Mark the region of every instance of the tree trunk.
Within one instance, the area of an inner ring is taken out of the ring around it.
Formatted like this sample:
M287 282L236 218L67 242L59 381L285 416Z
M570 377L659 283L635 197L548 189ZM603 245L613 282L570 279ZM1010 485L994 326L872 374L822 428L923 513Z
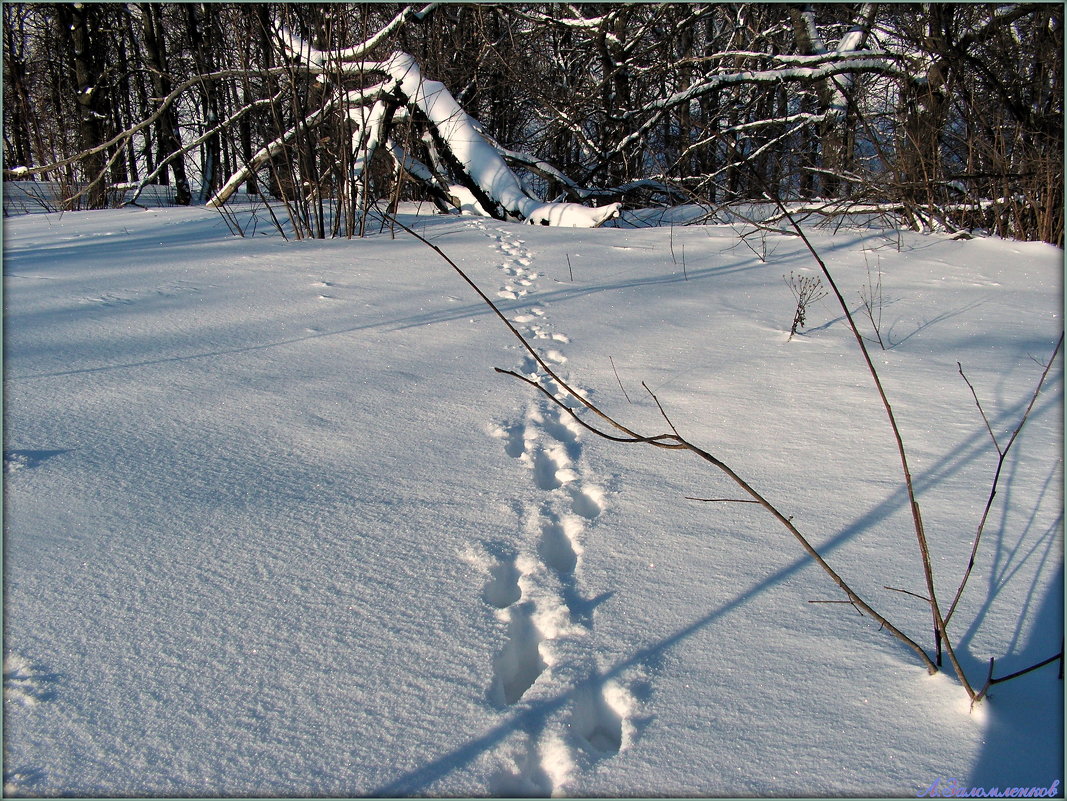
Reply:
M214 7L208 4L189 3L185 5L187 34L191 43L195 70L203 75L213 71L215 62L214 51L220 44L214 34L218 27L214 24ZM202 172L198 203L204 203L218 186L221 161L221 139L219 133L214 133L202 145ZM201 106L205 131L217 126L219 119L219 98L213 81L205 80L201 82Z
M172 88L167 62L162 12L166 6L156 3L146 2L138 5L142 15L144 35L144 56L152 76L152 85L156 98L162 98L169 94ZM157 122L156 130L159 147L159 162L181 150L177 118L172 105L163 114ZM186 172L184 155L179 153L169 164L174 177L175 203L179 205L190 205L192 196ZM160 183L167 184L167 173L164 167Z
M103 112L106 107L105 88L102 84L103 70L97 59L103 43L93 41L95 15L99 13L100 7L90 4L62 4L56 4L56 14L66 45L65 55L73 69L76 84L75 95L78 114L78 143L81 150L87 150L106 140L102 120L107 118ZM83 178L87 185L83 205L89 209L107 208L107 187L104 173L105 157L102 152L85 155L80 161ZM72 205L68 198L67 205Z

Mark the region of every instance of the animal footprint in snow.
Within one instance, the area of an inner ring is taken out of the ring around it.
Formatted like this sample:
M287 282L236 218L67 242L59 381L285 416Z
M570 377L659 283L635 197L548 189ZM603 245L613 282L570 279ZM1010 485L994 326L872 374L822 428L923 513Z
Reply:
M9 474L30 466L30 459L24 452L12 451L4 451L3 456L4 472Z
M563 444L558 442L538 450L533 458L533 466L535 482L539 489L547 491L553 490L577 478L577 474L570 468L570 460Z
M534 444L537 435L536 430L532 425L536 425L536 421L521 420L517 422L489 425L486 432L493 438L503 440L505 453L512 458L518 458L526 456L530 448Z
M459 554L461 559L482 574L488 574L488 578L483 585L482 596L486 603L499 610L504 610L521 599L522 591L519 582L523 574L523 567L514 548L506 543L498 541L483 543L481 548L468 547Z
M627 719L633 702L626 691L616 684L594 675L588 682L575 689L572 722L573 730L590 752L599 757L611 756L622 750L627 743L630 726Z
M566 516L561 519L548 518L542 526L538 552L542 560L549 566L561 574L569 574L575 571L580 553L580 548L577 543L577 538L581 532L581 525L576 519Z
M483 596L487 603L498 609L504 609L520 600L522 593L519 583L520 573L513 556L495 562L489 567L490 579L486 582L483 592Z
M489 789L491 796L516 798L527 797L549 798L564 795L564 787L570 780L575 768L570 750L558 733L550 731L545 732L542 727L525 734L526 740L524 747L518 744L507 749L506 763L489 777Z
M603 510L603 491L598 488L592 486L583 488L572 488L572 509L574 513L591 520L599 516Z
M544 431L550 436L567 446L568 452L576 459L580 451L578 446L579 424L575 422L571 416L562 412L557 408L551 408L543 422Z
M509 608L508 640L494 662L494 676L490 691L490 699L499 706L516 704L548 666L538 649L543 637L533 620L534 604L527 602Z
M27 706L34 706L40 702L50 700L55 694L51 686L58 680L58 676L43 669L23 657L13 654L5 657L3 665L3 689L5 702L19 702Z
M527 446L527 427L523 424L515 424L507 433L507 438L505 446L505 451L507 455L513 458L519 458L526 452Z
M544 769L537 755L535 747L531 746L530 752L520 757L509 760L510 765L499 769L489 777L489 796L511 798L535 797L549 798L556 791L552 779Z
M81 302L99 304L105 306L125 305L134 303L137 292L133 290L117 293L105 293L99 296L95 296L83 298Z
M40 797L46 794L41 788L45 778L43 771L33 768L27 769L5 770L3 774L4 797Z

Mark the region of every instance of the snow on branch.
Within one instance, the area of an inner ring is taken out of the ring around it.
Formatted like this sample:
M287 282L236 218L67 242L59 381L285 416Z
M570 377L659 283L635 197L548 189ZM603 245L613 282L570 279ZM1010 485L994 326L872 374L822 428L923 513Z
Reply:
M750 50L726 50L699 56L689 56L678 60L676 64L702 64L744 60L752 60L785 67L792 66L812 67L837 62L848 62L860 58L900 59L899 55L880 50L866 50L854 48L808 54L786 53L772 53Z
M253 110L277 103L284 91L284 88L272 97L254 101L245 105L225 120L208 129L198 137L189 142L159 162L154 169L132 185L134 192L131 198L122 202L122 206L135 204L147 186L154 182L157 178L172 162L186 154L223 130L227 129L230 125L241 117Z
M790 81L811 82L831 78L838 75L865 72L888 74L898 74L899 70L886 58L866 53L839 61L835 60L820 67L797 67L751 71L743 71L719 74L651 103L645 108L638 111L627 112L626 116L631 117L647 110L665 109L680 105L727 85L743 84L777 83Z
M874 73L890 75L900 75L904 73L887 58L863 51L858 51L843 59L836 58L816 67L799 66L751 71L747 70L716 74L648 104L641 108L623 112L622 117L628 120L644 117L643 121L618 141L610 151L600 154L601 162L612 158L647 135L650 130L660 123L667 112L726 86L767 84L775 85L787 82L813 83L822 80L832 80L839 76L852 76L858 73ZM833 106L829 111L834 112L839 106Z
M350 47L326 51L314 48L310 44L294 36L284 28L277 30L275 34L289 53L300 59L309 70L322 72L327 65L341 64L362 58L389 37L395 33L410 20L422 20L441 4L433 1L417 12L410 6L406 6L388 23L362 43Z
M354 103L377 96L384 86L380 84L363 90L351 91L326 101L322 106L306 118L298 125L294 126L259 150L248 163L235 172L207 203L207 207L216 208L221 207L245 181L270 159L280 153L301 128L313 128L320 124L343 102Z

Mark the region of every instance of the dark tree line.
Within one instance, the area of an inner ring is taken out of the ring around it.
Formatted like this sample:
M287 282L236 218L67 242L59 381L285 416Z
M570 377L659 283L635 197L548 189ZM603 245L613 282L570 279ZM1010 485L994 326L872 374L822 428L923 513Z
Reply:
M177 204L204 202L243 168L243 191L283 199L308 215L310 204L340 202L353 220L367 198L433 197L448 205L449 167L415 108L358 93L380 79L341 58L342 49L369 42L360 57L380 64L396 51L411 54L427 78L442 82L525 183L546 198L641 205L695 201L715 205L762 199L767 192L830 209L861 208L899 215L915 226L988 229L1000 235L1063 243L1063 10L1060 4L696 4L692 3L446 4L406 8L397 4L4 3L4 177L47 179L60 185L69 207L102 207L148 183L170 186ZM283 44L287 33L338 59L312 69ZM309 234L326 235L328 217L310 208Z

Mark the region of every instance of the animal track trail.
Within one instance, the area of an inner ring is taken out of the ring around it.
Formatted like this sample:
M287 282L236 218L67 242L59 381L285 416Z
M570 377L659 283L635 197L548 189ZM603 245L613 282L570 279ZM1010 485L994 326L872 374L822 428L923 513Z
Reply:
M497 266L506 279L495 295L499 298L509 300L519 300L536 291L537 281L542 277L541 273L531 267L534 261L532 252L525 246L525 241L519 238L506 228L498 227L490 231L483 226L482 231L493 240L499 259ZM565 337L547 330L542 326L526 325L544 318L544 309L533 307L527 311L513 316L512 320L523 329L523 334L532 339L545 339L561 342L570 341Z
M505 628L503 645L494 656L487 694L489 703L501 711L520 704L536 711L539 699L561 697L566 701L544 716L526 717L508 741L493 752L501 764L486 788L491 795L565 795L574 774L625 752L635 739L638 699L626 687L633 683L623 676L606 677L599 668L600 649L594 624L598 608L615 594L584 589L582 563L608 510L607 493L583 457L583 428L564 410L545 397L536 396L519 417L490 427L489 434L501 441L506 456L524 466L530 477L525 489L518 488L515 505L519 520L513 545L498 544L486 565L482 597ZM492 240L502 281L496 296L517 302L505 313L538 355L565 382L569 336L554 329L549 310L535 302L541 273L535 271L533 255L523 240L506 227L479 227ZM559 399L564 391L527 352L516 371L538 382Z
M487 691L487 700L493 707L502 708L516 704L533 685L549 665L541 650L541 643L552 634L553 628L544 624L545 615L541 604L526 596L531 588L531 573L537 570L536 560L519 552L512 544L495 541L482 543L482 548L465 551L460 556L486 576L481 591L482 600L494 610L495 617L506 625L505 642L492 661L492 674Z
M490 678L486 692L486 700L492 707L503 708L516 704L533 685L548 666L540 647L545 638L537 622L538 607L531 599L524 599L523 585L529 559L515 555L511 547L499 548L500 543L484 544L485 552L467 552L462 558L483 570L487 577L483 585L481 595L483 601L494 610L493 615L505 625L505 641L493 658ZM495 551L495 555L486 555Z
M62 677L41 664L16 653L7 653L3 661L3 681L4 713L12 718L19 714L18 708L27 708L27 714L33 714L29 709L54 699ZM45 792L46 774L40 768L23 765L16 767L9 764L6 753L3 775L4 797L40 797L49 793Z

